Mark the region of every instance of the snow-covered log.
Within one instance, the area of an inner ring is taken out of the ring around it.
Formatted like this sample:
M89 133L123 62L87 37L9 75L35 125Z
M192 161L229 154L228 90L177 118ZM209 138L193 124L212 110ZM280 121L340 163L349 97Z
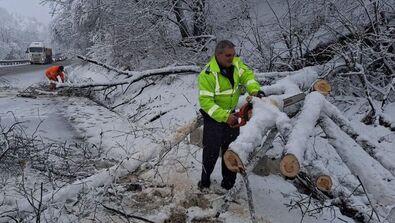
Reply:
M280 80L275 84L268 86L264 86L261 88L265 93L265 94L270 96L261 100L254 98L253 101L253 116L246 125L240 128L240 134L236 140L230 144L230 149L238 154L244 164L247 160L248 155L260 144L262 138L266 135L267 131L277 125L280 132L285 132L290 129L289 118L278 109L282 107L283 99L296 94L300 93L303 88L308 89L317 79L318 75L314 68L310 67L305 68L294 72L281 72L277 74L280 76L289 75ZM257 73L256 76L258 80L268 78L266 73ZM275 73L270 73L268 76L275 76Z
M44 195L41 200L44 209L48 202L57 203L66 201L68 199L76 196L83 191L110 184L119 178L135 171L142 164L158 157L178 144L194 130L202 124L202 120L200 115L188 123L178 128L174 134L169 139L165 140L160 144L156 144L146 145L142 150L123 160L117 165L101 171L100 172L85 179L80 180ZM26 199L20 199L11 204L0 207L0 213L7 213L7 216L0 216L0 221L5 220L4 218L9 219L9 216L13 216L18 213L33 212L34 208ZM17 210L13 209L18 206Z
M383 151L378 149L379 145L372 140L368 135L363 133L359 129L353 128L349 120L340 112L338 108L329 102L325 100L324 103L324 110L325 114L329 117L346 133L360 145L367 153L378 161L388 170L395 176L395 164L392 160L388 158L385 153L379 151Z
M386 216L395 203L395 177L376 160L367 153L352 139L345 133L326 115L322 115L319 124L324 131L328 138L329 143L334 147L343 161L354 175L359 176L368 193L367 195L373 200L373 204L381 216Z
M56 87L59 88L65 87L74 88L78 88L101 87L110 87L120 85L124 85L128 84L129 86L134 83L149 77L156 76L162 76L172 74L187 73L191 73L195 74L200 72L201 68L197 66L176 66L172 67L168 67L157 69L147 70L139 72L137 71L130 71L130 77L126 79L116 81L108 82L102 82L80 83L57 83Z
M260 144L263 138L268 132L270 130L275 127L281 132L288 132L291 126L290 124L290 120L285 113L281 112L274 104L270 103L270 98L264 98L260 99L255 97L253 97L251 101L253 105L252 116L246 125L240 128L240 134L235 141L232 142L229 146L229 151L235 152L240 158L244 165L248 165L249 156Z
M262 89L266 95L283 95L286 97L294 95L301 92L301 88L302 89L306 90L310 88L313 83L317 80L318 74L316 70L312 67L307 67L300 70L294 72L288 76L278 81L274 84L269 86L263 86ZM265 77L263 74L261 75L256 75L258 80Z
M287 136L290 128L289 119L285 114L281 112L283 105L283 99L295 94L300 93L302 88L309 89L316 81L318 76L316 71L313 68L309 67L294 73L294 74L282 79L275 84L270 86L265 86L261 88L265 93L271 95L270 97L266 98L266 102L271 102L272 106L265 106L256 100L253 106L253 115L246 126L240 128L240 135L230 146L230 150L236 153L245 165L248 160L248 156L259 144L262 138L266 135L267 131L274 127L276 124L280 131L285 136ZM294 177L300 171L298 159L303 160L304 146L299 153L297 147L296 147L288 153L285 159L296 160L291 166L287 165L285 167L289 170L284 172L297 171L291 174ZM305 114L306 118L314 118L316 119L311 121L313 128L318 118L321 111L322 104L317 106L312 104L315 110L318 109L315 115ZM291 143L288 148L300 145L291 145L298 143L304 144L312 130L312 128L307 134L307 136L299 142L296 136L293 136ZM300 122L301 127L298 127L295 133L301 134L305 133L303 125L304 120ZM281 126L281 124L277 123L277 117L283 123L287 123L287 126ZM323 98L320 94L316 92L312 95L318 95ZM326 88L330 90L330 86L326 83ZM307 107L306 111L311 109ZM322 84L318 84L320 88ZM323 100L316 100L319 102ZM255 108L260 106L262 108Z
M306 148L306 143L308 139L312 133L318 119L319 119L321 111L323 106L324 96L317 92L313 92L306 96L305 102L301 112L291 132L285 147L286 152L280 164L280 169L283 175L290 177L294 177L298 174L300 170L300 166L304 160L304 155Z

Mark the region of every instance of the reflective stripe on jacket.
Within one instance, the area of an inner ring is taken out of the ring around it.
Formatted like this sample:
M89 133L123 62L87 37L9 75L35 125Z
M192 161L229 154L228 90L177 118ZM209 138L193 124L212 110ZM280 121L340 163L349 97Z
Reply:
M241 93L239 89L242 84L247 90L249 94L255 93L260 90L260 86L251 70L243 63L239 57L235 57L232 63L234 67L233 71L234 83L233 88L229 79L221 74L219 66L214 55L210 61L201 72L198 77L199 93L199 101L201 109L209 115L210 117L219 122L226 122L230 113L236 108Z

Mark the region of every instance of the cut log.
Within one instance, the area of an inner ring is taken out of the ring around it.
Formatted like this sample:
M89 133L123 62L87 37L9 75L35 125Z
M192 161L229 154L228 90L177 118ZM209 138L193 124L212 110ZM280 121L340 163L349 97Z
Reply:
M313 90L318 92L325 96L329 94L331 92L332 88L328 81L327 81L323 79L319 79L313 83L313 87L312 88Z
M385 217L389 207L395 203L395 177L376 160L367 153L350 137L345 133L329 118L325 115L322 115L319 124L328 137L328 141L336 150L343 161L354 175L360 177L361 181L368 192L367 196L371 198L373 202L372 205L379 210L379 214Z
M329 199L329 197L317 188L315 184L314 177L302 171L297 176L293 182L293 183L300 193L309 194L314 198L318 200L323 203L324 202Z
M317 177L316 176L315 183L316 187L321 191L326 192L330 192L332 187L332 180L330 176L326 175L321 175Z
M229 150L224 153L224 162L227 168L232 171L235 172L240 172L244 171L245 167L244 167L242 162L239 156L233 151Z
M298 160L295 155L291 154L286 154L282 159L280 163L280 170L283 175L287 177L293 178L297 176L300 171L300 165Z
M344 116L336 106L325 100L324 103L324 107L323 112L338 126L347 134L359 144L368 154L381 163L385 168L391 172L394 177L395 175L395 164L385 153L379 152L383 149L379 149L380 145L375 142L366 134L360 130L357 129L352 126L350 121Z
M306 67L302 69L294 72L291 72L284 78L271 85L262 86L262 90L264 91L266 95L280 95L284 94L284 97L288 97L300 93L302 88L309 86L309 87L318 79L318 74L315 70L310 67ZM256 76L258 80L265 79L263 75L258 73ZM302 90L308 90L307 88ZM278 74L281 75L281 73Z
M260 98L253 97L252 101L253 105L253 114L249 122L244 126L240 128L240 133L236 140L229 145L229 149L237 154L244 165L248 164L250 155L254 152L257 147L261 144L262 140L270 130L276 127L281 132L285 132L291 128L290 121L286 114L282 112L276 107L270 103L264 101L259 99ZM255 113L260 115L254 115Z
M296 176L300 170L300 165L302 165L304 160L304 155L306 148L306 144L308 139L311 135L313 131L321 112L324 100L324 96L317 92L313 92L306 96L305 102L301 112L290 134L285 147L285 155L280 165L281 172L286 176L291 178ZM291 155L293 156L286 156Z

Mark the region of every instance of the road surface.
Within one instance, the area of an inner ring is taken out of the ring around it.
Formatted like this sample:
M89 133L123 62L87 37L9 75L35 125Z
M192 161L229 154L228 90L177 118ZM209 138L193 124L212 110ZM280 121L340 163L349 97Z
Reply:
M66 66L70 64L70 61L65 61L49 65L24 65L0 68L0 125L1 129L11 125L17 121L22 121L24 126L26 126L26 133L29 135L33 133L47 141L66 142L76 141L78 137L74 130L65 117L65 113L67 104L63 103L66 101L63 97L40 96L35 99L18 97L18 92L23 90L32 85L42 82L47 82L44 73L45 69L53 65L62 65Z
M0 67L0 82L8 83L14 87L21 88L25 88L35 83L46 81L44 74L45 69L51 66L56 65L61 65L66 66L72 64L71 60L63 61L51 64L43 65L33 65L29 64L25 65L21 65L5 67Z

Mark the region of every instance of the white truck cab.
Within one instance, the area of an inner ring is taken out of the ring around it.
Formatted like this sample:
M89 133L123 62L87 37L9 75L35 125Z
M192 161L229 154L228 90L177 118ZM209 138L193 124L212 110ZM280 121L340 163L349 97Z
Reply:
M31 64L48 64L52 63L52 50L51 48L47 48L43 42L32 42L29 46L28 50L27 50L29 58Z

